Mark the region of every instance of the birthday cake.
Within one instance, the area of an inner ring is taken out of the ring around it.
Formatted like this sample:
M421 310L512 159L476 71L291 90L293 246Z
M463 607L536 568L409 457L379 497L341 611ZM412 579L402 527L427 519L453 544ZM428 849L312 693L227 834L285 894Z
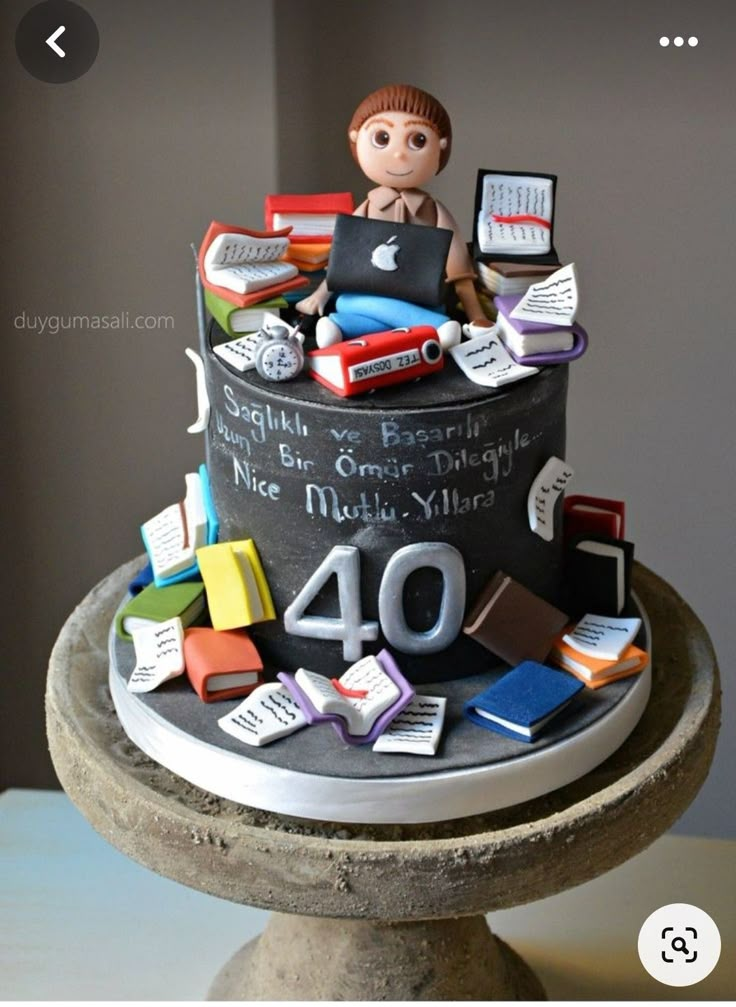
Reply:
M186 478L186 498L141 526L150 561L122 600L111 636L111 691L123 726L138 746L179 774L220 795L280 813L343 821L428 821L491 810L555 789L594 767L621 744L642 713L649 690L646 620L629 593L633 546L624 539L624 507L616 501L563 494L574 472L564 452L568 365L583 353L588 338L578 323L576 267L561 264L553 244L555 177L525 172L479 171L472 258L449 211L418 188L446 165L452 140L448 116L436 99L407 85L378 90L359 105L348 131L351 152L377 188L355 210L349 193L267 197L265 231L212 223L199 250L197 275L200 345L189 354L196 366L199 416L190 431L204 435L205 463Z

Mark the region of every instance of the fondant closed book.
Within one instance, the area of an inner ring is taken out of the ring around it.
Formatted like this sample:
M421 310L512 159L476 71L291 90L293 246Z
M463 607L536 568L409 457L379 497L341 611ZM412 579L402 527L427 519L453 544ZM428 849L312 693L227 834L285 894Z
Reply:
M184 639L184 653L187 677L202 701L209 702L214 700L234 698L246 695L260 683L263 664L254 645L246 632L241 630L219 631L206 627L197 627L186 631Z
M354 206L353 198L350 192L330 193L286 194L270 194L266 196L264 205L266 225L276 229L285 227L293 228L291 237L301 244L323 244L332 234L337 214L352 214Z
M526 659L541 661L547 656L554 639L569 620L565 614L536 595L500 570L488 583L465 622L462 631L512 666Z
M199 581L186 581L160 588L150 584L130 599L116 615L115 626L117 634L123 639L131 640L133 630L146 627L154 623L161 623L178 616L184 626L191 625L203 617L206 608L203 583Z
M327 286L334 292L365 292L435 307L443 301L446 264L453 232L443 228L394 223L344 215L338 215L327 272Z
M594 658L573 648L565 639L560 638L555 643L550 656L550 660L575 676L591 689L597 689L617 680L639 673L645 668L648 661L647 653L633 645L628 646L617 659L610 660Z
M629 601L634 549L633 543L600 535L581 535L571 540L568 545L567 566L567 576L571 610L575 615L593 611L600 615L618 616L624 611Z
M309 353L307 357L310 376L340 396L347 397L380 387L412 380L442 370L445 361L435 328L428 326L416 326L409 329L400 329L368 335Z
M579 535L601 535L608 538L621 539L625 537L625 503L620 501L580 494L567 495L564 502L564 531L566 540L571 540Z
M275 611L259 555L254 543L251 539L241 541L221 542L198 550L197 557L204 583L206 587L211 621L215 630L228 630L274 619Z
M490 730L528 742L533 741L549 722L563 710L583 687L582 683L564 673L531 660L522 663L491 686L465 704L465 714L473 723Z

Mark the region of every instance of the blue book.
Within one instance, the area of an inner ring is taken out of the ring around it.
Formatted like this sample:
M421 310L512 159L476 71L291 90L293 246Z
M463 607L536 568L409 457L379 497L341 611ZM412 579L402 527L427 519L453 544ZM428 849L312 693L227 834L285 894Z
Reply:
M464 709L465 716L479 726L525 742L533 742L550 721L564 709L584 686L572 676L536 662L527 660L523 662L481 693L466 702Z
M153 582L153 571L150 560L143 569L138 572L128 586L128 592L133 596L138 594L146 587Z

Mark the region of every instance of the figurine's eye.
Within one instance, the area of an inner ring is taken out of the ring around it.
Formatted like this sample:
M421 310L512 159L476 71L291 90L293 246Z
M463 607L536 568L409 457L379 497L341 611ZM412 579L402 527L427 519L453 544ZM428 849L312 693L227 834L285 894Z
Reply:
M426 134L422 132L411 133L408 139L408 145L410 149L418 151L423 149L427 142Z
M380 129L373 133L371 139L372 145L378 148L383 148L387 147L390 141L390 135L386 130Z

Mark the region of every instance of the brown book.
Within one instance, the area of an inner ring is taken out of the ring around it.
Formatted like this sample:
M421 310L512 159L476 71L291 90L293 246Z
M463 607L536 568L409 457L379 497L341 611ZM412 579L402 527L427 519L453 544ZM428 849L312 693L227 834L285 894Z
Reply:
M544 662L556 638L569 620L568 616L499 570L489 581L464 622L463 631L472 638L513 667L525 660Z
M558 265L549 265L511 262L494 262L487 263L487 268L494 271L502 276L507 278L516 277L534 277L543 278L552 274L560 268Z

